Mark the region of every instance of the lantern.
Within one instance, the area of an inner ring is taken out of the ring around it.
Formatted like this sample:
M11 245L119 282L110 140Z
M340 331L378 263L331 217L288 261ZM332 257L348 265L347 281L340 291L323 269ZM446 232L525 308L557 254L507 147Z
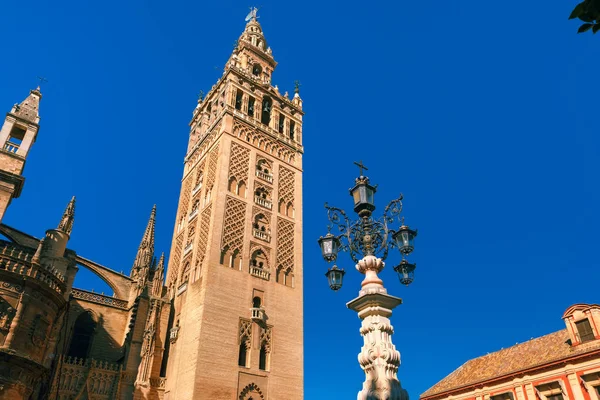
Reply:
M397 273L399 277L400 283L407 286L414 281L414 271L416 268L416 264L412 264L407 261L403 259L400 264L394 267L394 269Z
M345 272L343 269L339 269L334 265L331 269L330 268L326 274L325 274L328 280L329 285L332 290L336 291L340 289L342 287L343 279Z
M350 193L354 200L354 211L358 213L361 217L364 214L369 216L373 210L375 210L374 198L374 194L376 191L376 187L370 185L367 177L362 176L356 179L356 184L351 190L350 188Z
M402 225L397 232L392 235L392 237L401 253L404 255L408 255L410 253L414 250L414 240L417 235L417 230L411 230L407 225Z
M323 258L328 262L336 261L337 256L340 246L340 240L329 232L325 237L320 237L318 241L319 245L320 245Z

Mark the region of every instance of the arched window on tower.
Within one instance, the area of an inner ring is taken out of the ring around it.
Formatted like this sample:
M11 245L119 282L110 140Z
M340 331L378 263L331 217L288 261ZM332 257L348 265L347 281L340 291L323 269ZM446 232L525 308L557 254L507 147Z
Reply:
M243 180L239 182L237 186L237 194L241 197L245 198L246 196L246 185L244 181Z
M16 153L19 149L26 133L25 129L19 126L14 125L4 146L4 150L12 153Z
M251 254L250 267L251 273L257 272L255 270L256 269L264 270L267 269L267 261L265 253L262 250L258 249ZM259 300L259 305L253 307L257 308L260 307L260 298L256 297L254 298Z
M235 104L235 109L240 110L242 109L243 98L243 94L242 90L238 89L236 93Z
M186 262L183 268L182 273L180 284L181 285L189 281L190 264L189 260L188 262Z
M229 191L233 193L237 193L237 181L235 177L231 177L229 180Z
M94 320L91 312L87 311L80 315L75 322L72 336L67 356L81 358L88 358L97 324Z
M202 173L201 171L197 173L196 178L194 192L196 192L200 190L202 186L203 180L203 171Z
M292 140L296 139L295 138L295 123L294 121L290 121L290 125L289 138Z
M265 371L269 370L268 369L268 354L267 349L265 344L263 344L260 349L259 358L259 369Z
M254 113L255 99L254 97L249 97L248 106L248 116L253 117L254 117Z
M261 123L268 126L270 124L272 107L272 100L268 97L264 97L263 100L262 110L261 117Z
M285 116L282 114L279 115L279 120L278 131L279 133L283 133L284 131L285 120Z
M241 342L239 348L238 365L242 367L248 367L248 345L249 341L248 338L244 337L244 338Z
M253 65L252 72L253 75L259 77L262 72L262 68L260 64L257 63Z

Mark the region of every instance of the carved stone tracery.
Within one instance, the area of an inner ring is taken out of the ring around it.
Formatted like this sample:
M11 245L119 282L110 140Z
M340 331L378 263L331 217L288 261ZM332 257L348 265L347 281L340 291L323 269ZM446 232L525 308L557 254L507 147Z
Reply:
M259 400L263 400L265 399L264 395L260 389L255 383L252 383L248 385L240 392L239 399L240 400L250 400L251 398L254 400L253 395L255 395L259 397L255 400L261 399Z
M245 225L246 203L242 201L228 196L226 200L224 221L223 226L223 234L221 248L232 252L236 251L241 252L243 245L244 229Z
M206 183L206 191L207 193L211 191L214 185L216 177L217 167L219 148L219 144L217 143L208 155L208 163Z
M289 202L294 202L294 197L295 179L294 172L287 168L280 166L279 169L279 183L278 196L279 200L283 200L286 204Z
M247 319L240 318L239 333L239 343L243 343L246 340L251 341L252 335L252 321Z
M276 263L278 269L281 269L287 272L293 272L294 268L294 223L291 222L283 218L278 218L277 223L277 259Z
M236 119L234 120L233 135L244 141L248 142L269 154L276 156L282 160L293 164L295 161L295 151L282 143L257 130L257 129L249 125L247 125Z
M210 205L202 212L200 220L200 226L198 234L197 245L195 268L196 268L195 274L197 279L199 275L206 255L206 251L208 243L208 237L210 226L210 221L211 215L212 205Z
M249 163L250 150L232 141L229 168L229 178L235 178L238 182L243 181L247 181L248 177Z
M266 328L261 330L260 341L260 342L261 347L264 346L267 353L270 353L272 348L272 328L271 326L267 326Z

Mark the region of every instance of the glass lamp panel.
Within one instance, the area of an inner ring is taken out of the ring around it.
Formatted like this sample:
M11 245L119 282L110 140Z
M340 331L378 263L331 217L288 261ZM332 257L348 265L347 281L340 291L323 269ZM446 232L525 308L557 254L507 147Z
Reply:
M332 249L333 245L331 240L324 240L322 243L322 251L324 256L330 256L332 253Z
M354 201L354 204L357 205L361 203L361 188L362 187L358 186L356 187L355 187L352 193Z
M370 204L374 204L374 193L375 193L373 189L369 187L365 187L366 196L365 197L365 201L369 203Z
M330 288L335 291L339 290L342 286L343 280L343 276L345 272L334 267L335 268L330 269L326 274Z

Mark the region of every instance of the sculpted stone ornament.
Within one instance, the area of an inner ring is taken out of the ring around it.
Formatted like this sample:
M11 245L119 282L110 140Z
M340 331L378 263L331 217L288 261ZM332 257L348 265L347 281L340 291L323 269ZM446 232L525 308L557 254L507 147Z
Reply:
M0 331L9 331L11 324L13 318L16 312L17 311L6 302L0 299Z

